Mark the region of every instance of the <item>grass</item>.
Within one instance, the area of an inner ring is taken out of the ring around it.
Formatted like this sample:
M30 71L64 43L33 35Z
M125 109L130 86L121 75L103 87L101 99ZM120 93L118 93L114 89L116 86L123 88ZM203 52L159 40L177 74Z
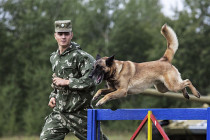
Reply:
M109 140L129 140L132 136L134 132L119 132L113 133L115 132L111 132L109 133L105 133ZM146 138L145 133L141 132L137 137L136 140L146 140Z
M134 132L114 132L116 133L112 132L104 132L109 139L110 140L129 140L131 137L133 133ZM15 136L11 137L0 137L0 140L39 140L39 137L37 136ZM66 138L64 139L67 140L80 140L73 135L69 134L68 134ZM139 136L135 139L138 140L146 140L145 135L143 132L139 134Z
M14 136L12 137L4 137L0 138L0 140L39 140L39 137L37 136ZM72 135L68 135L65 139L66 140L71 140L69 139L74 140L79 140L79 139Z
M109 140L129 140L132 136L139 124L136 124L136 126L133 126L133 130L127 130L121 131L121 129L116 129L119 127L109 128L106 127L102 124L101 126L103 133L107 136ZM0 140L39 140L39 136L6 136L4 137L0 137ZM146 140L146 136L144 128L143 129L141 133L140 131L140 133L136 139L137 140ZM65 138L65 140L80 140L76 137L71 133L69 133Z

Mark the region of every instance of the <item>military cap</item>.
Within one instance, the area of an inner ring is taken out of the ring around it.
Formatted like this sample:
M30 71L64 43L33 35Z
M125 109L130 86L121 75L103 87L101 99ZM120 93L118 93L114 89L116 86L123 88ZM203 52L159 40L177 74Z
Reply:
M72 31L72 27L71 20L57 20L59 21L55 21L55 32L71 32Z

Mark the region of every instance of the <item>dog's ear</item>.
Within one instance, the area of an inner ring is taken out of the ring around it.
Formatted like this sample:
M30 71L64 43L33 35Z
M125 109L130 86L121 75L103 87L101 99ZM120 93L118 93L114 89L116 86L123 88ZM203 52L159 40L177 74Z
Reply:
M96 60L98 60L102 57L98 54L97 53Z
M112 66L114 59L115 56L114 55L106 59L106 66L110 67L111 66Z

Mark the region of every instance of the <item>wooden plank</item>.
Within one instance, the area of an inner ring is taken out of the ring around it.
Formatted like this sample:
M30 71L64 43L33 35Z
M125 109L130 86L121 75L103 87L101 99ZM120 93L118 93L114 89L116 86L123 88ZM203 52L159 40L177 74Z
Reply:
M96 113L97 113L97 120L101 121L106 120L143 120L149 110L151 110L158 120L207 120L207 109L205 108L182 108L180 109L176 108L170 109L120 109L113 111L109 109L98 109Z

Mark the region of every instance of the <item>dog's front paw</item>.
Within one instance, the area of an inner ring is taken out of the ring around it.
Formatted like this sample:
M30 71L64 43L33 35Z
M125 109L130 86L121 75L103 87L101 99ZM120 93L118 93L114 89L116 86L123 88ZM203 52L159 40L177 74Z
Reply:
M98 90L92 99L92 101L95 101L97 98L98 100L98 98L101 94L101 90Z
M96 104L96 107L101 106L103 103L100 101L99 100Z
M107 100L105 97L101 99L96 103L96 107L103 105Z
M95 101L97 99L99 98L97 97L100 97L95 95L92 99L92 101Z

